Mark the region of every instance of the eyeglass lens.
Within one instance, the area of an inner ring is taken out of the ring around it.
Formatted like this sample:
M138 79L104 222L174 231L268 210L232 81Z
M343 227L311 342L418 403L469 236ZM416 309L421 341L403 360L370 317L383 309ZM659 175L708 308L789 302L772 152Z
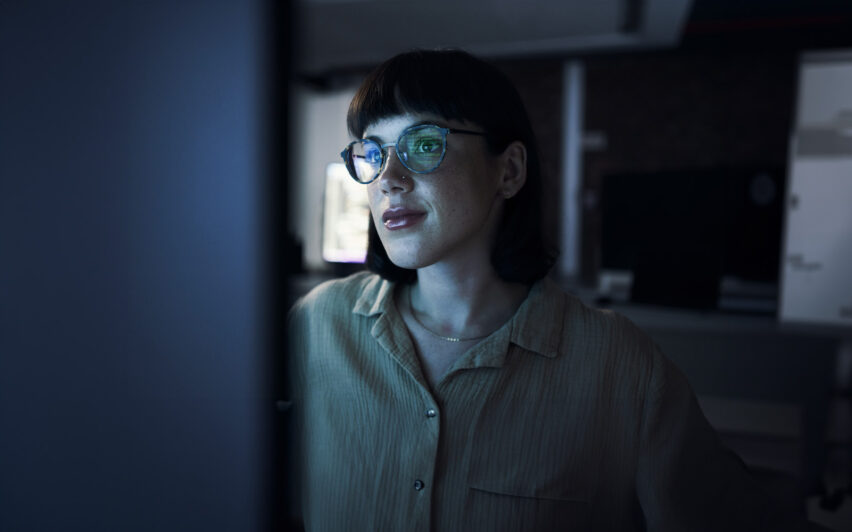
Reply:
M445 129L430 124L407 129L401 136L395 146L397 156L404 166L415 173L426 173L435 170L440 164L443 158L445 147ZM351 175L359 182L368 183L374 180L382 170L388 153L375 141L368 139L353 142L346 153L346 165Z
M371 140L363 140L352 143L350 146L346 163L347 168L352 176L357 180L363 183L371 182L379 173L383 165L383 156L381 147L375 142Z

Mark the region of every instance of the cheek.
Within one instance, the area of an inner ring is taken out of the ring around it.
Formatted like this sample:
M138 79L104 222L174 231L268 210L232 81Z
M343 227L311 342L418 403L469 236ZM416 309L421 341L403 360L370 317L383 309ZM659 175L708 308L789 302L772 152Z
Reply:
M374 219L382 213L377 212L380 208L382 194L379 188L375 183L370 183L372 184L367 185L367 192L369 207L372 215Z
M442 198L441 204L445 207L445 212L457 219L475 220L480 218L490 210L495 198L497 188L491 176L482 172L477 174L470 172L467 180L455 182L440 191Z

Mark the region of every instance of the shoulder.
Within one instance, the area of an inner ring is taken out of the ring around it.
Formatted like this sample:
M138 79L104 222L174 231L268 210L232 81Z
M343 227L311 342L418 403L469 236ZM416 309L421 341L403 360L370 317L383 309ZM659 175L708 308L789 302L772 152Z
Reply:
M628 318L612 310L595 308L588 305L575 296L565 293L565 311L563 315L563 331L561 340L560 351L589 369L596 368L604 372L608 378L624 378L632 381L647 382L665 360L653 339Z
M526 348L552 357L557 356L570 366L580 366L590 370L596 366L621 366L653 364L657 349L651 338L625 317L613 311L594 308L576 296L567 292L556 282L548 278L544 278L532 288L529 298L521 313L518 330L513 336L513 341Z
M326 281L318 285L296 301L289 312L288 319L291 321L295 319L303 319L318 313L324 315L344 313L351 313L356 304L364 297L376 292L384 281L376 274L369 272L359 272L345 278Z
M303 358L308 359L318 353L327 354L336 350L340 352L341 344L351 340L369 330L353 313L365 305L372 305L388 282L376 275L368 272L359 272L348 277L327 281L317 286L295 302L288 313L286 320L288 351L290 364L298 366ZM299 371L293 370L295 375Z
M547 297L561 300L561 304L553 308L561 306L562 328L562 344L580 341L586 345L610 350L648 351L654 351L656 347L650 337L628 318L612 310L596 308L588 304L575 295L565 291L557 284L548 278L544 286Z

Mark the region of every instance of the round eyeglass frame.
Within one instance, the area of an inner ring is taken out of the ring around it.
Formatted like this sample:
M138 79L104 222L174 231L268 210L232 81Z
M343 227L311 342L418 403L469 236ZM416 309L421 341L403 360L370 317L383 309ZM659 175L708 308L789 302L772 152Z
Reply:
M446 153L447 143L446 138L448 134L453 133L486 136L487 133L461 129L441 127L435 124L415 124L402 131L396 142L390 143L382 144L371 138L356 140L347 145L340 154L343 160L348 172L353 179L360 184L368 184L378 179L384 171L388 160L388 152L387 148L393 147L397 158L404 167L413 173L422 174L430 173L436 170L444 160ZM400 155L396 147L400 142L403 137L413 131L427 128L434 128L440 131L442 135L442 151L440 157L432 168L425 170L416 170L410 167ZM373 178L368 181L361 181L354 172L354 166L350 162L350 154L353 147L357 144L367 142L375 144L379 149L382 157L380 166Z

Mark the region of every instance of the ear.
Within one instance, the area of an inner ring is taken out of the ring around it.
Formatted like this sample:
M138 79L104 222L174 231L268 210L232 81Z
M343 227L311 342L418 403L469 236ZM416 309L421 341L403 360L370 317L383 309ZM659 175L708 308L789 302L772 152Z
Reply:
M507 199L512 197L518 193L525 184L527 176L527 152L524 144L519 141L512 141L499 157L503 173L499 184L498 193Z

